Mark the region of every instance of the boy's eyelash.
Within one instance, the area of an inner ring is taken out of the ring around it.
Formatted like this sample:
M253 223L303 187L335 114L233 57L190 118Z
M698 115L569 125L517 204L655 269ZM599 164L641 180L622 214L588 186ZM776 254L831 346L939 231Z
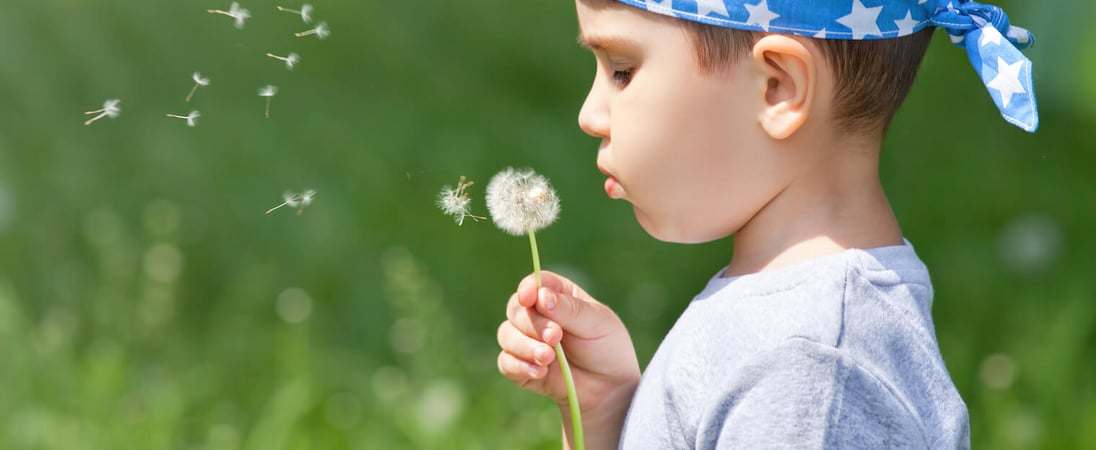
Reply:
M627 85L631 80L633 73L634 69L629 69L625 70L614 70L612 73L612 80L618 84L622 86Z

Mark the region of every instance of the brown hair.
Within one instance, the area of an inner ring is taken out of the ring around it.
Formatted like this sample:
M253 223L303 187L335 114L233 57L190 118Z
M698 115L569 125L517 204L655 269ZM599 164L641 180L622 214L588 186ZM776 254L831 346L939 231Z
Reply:
M883 134L910 89L932 36L933 27L929 27L911 35L898 38L854 40L830 39L812 39L821 51L832 68L835 82L835 124L843 131L856 134ZM684 20L679 20L693 40L701 70L709 73L723 69L736 62L739 56L749 53L759 33L715 26Z

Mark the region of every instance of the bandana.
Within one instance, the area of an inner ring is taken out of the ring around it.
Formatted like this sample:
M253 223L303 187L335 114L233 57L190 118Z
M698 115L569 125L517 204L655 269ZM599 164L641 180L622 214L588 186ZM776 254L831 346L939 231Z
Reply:
M806 1L785 0L616 0L622 3L660 14L717 26L756 31L793 34L826 39L884 39L910 35L926 27L933 26L945 29L952 43L966 50L970 61L1005 120L1030 133L1038 128L1038 116L1032 81L1032 62L1019 51L1034 44L1034 36L1025 29L1010 25L1008 17L1001 8L968 0L815 0Z

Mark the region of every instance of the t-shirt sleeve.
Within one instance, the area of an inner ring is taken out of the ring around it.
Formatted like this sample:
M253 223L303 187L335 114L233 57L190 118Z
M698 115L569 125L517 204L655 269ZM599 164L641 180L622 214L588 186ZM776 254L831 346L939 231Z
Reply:
M862 449L929 448L919 421L887 385L837 349L799 338L794 338L752 360L722 383L719 393L711 399L701 419L696 442L697 449L759 449L782 448L807 449Z

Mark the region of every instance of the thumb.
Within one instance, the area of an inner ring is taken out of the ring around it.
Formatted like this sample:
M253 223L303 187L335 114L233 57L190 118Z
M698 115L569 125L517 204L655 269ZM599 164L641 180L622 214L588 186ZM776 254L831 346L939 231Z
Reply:
M567 293L554 290L547 287L538 290L536 309L540 314L555 322L569 334L582 339L596 339L610 334L620 321L611 309L590 297L580 290ZM573 294L583 294L578 296Z

